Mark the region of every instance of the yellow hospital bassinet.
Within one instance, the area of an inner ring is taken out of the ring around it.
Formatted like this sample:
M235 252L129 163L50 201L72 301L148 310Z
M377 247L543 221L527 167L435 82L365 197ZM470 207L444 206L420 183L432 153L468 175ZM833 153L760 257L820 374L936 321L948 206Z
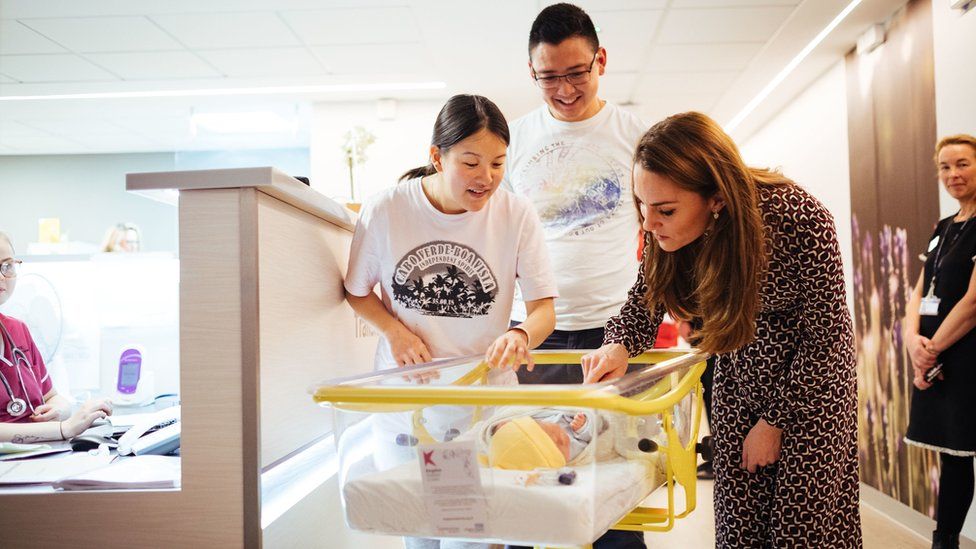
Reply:
M647 364L614 381L583 385L487 385L489 370L479 357L446 360L326 382L312 388L314 401L333 407L341 496L347 524L355 530L380 534L555 547L587 546L608 529L666 531L694 509L697 453L710 459L710 445L696 444L702 408L701 376L705 367L704 354L683 350L655 350L631 359L631 364ZM491 449L491 433L513 417L538 413L564 414L590 424L589 442L575 444L585 448L567 463L524 470L500 469ZM584 351L533 352L537 369L550 364L578 363ZM640 503L661 485L667 487L667 508L640 507ZM685 509L679 513L675 509L675 485L683 487Z

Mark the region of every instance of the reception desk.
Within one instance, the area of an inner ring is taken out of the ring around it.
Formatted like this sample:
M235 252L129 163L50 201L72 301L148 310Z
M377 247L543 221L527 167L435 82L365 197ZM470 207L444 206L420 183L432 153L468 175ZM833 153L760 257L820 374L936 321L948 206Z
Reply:
M0 496L3 546L48 546L82 540L105 547L216 547L353 546L357 536L343 529L333 474L323 473L321 459L329 459L332 422L328 411L313 404L306 388L319 380L371 370L376 337L356 319L344 299L342 283L355 214L273 167L157 173L128 174L126 189L137 192L179 191L180 325L180 387L182 406L182 489L169 491L28 494Z

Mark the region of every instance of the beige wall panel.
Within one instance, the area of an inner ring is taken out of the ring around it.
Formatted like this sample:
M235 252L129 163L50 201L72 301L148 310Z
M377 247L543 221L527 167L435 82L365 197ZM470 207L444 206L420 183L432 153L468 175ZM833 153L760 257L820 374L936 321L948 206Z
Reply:
M344 297L342 283L347 263L351 232L262 193L258 193L260 326L261 467L265 467L332 430L329 412L314 404L307 390L311 384L327 379L371 370L376 342L376 336L364 335Z

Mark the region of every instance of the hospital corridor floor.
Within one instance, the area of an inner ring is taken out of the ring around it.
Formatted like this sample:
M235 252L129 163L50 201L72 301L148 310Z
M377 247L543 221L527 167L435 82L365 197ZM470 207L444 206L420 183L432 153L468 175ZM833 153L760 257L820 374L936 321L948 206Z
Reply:
M663 534L648 533L645 537L648 549L669 548L703 548L714 547L714 525L712 501L713 481L699 481L697 493L698 503L697 509L691 516L677 521L673 530ZM922 537L869 505L862 503L861 508L864 549L928 549L931 545L931 539ZM657 490L645 503L654 506L662 506L666 504L666 490ZM676 509L682 509L684 505L676 493ZM961 547L976 548L976 544L967 544L965 540Z

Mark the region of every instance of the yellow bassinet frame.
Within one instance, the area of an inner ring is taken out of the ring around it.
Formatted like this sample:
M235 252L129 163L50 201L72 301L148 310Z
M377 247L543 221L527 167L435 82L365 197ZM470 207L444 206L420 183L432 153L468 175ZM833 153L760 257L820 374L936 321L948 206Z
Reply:
M509 405L544 406L600 409L635 416L661 414L668 446L663 447L668 508L637 507L611 528L620 530L664 532L673 528L675 520L688 516L696 507L697 442L703 406L701 376L704 372L707 355L685 349L664 349L649 351L630 359L628 363L652 365L617 380L593 384L571 385L485 386L488 368L484 361L450 385L374 385L370 384L392 372L386 371L319 386L313 393L313 399L320 404L328 403L338 410L381 413L412 411L417 412L431 405L466 405L475 407ZM693 397L691 431L687 444L682 444L674 424L672 408L690 393ZM537 351L532 355L537 365L577 363L586 351ZM410 376L429 375L443 368L458 365L457 360L445 363L437 362L398 369L396 374ZM685 509L676 514L674 493L676 483L684 489ZM628 387L623 380L638 388L637 393L626 396L619 394ZM640 380L654 381L645 389L641 388Z

